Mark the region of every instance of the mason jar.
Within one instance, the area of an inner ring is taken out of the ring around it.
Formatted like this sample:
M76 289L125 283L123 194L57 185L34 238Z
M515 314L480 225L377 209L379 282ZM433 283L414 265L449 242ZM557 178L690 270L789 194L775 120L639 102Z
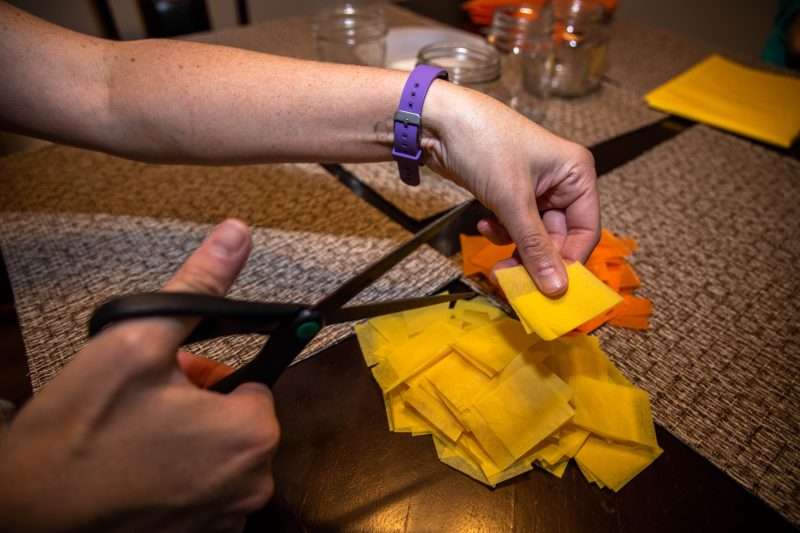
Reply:
M510 106L535 121L540 122L544 120L546 115L546 100L549 95L549 89L546 66L552 50L552 28L553 24L552 11L548 2L541 2L528 4L500 7L495 10L492 23L487 36L487 41L500 53L502 62L502 77L511 94Z
M553 11L555 19L554 30L554 63L552 73L551 90L554 95L572 97L587 94L599 87L608 68L608 46L610 39L610 19L602 2L598 0L553 0Z
M511 94L501 78L501 63L500 56L496 50L490 46L476 43L442 42L429 45L420 49L417 58L417 63L437 66L447 70L451 82L482 92L506 104L510 104Z
M318 57L323 61L384 67L386 52L386 37L388 30L383 8L375 5L360 5L346 4L335 8L323 10L316 15L313 26L314 39Z

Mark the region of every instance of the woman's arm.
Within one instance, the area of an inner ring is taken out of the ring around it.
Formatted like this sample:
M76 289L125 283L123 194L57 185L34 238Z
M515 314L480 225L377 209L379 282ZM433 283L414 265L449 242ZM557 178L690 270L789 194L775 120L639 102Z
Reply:
M390 124L408 73L381 69L303 61L225 47L168 40L112 42L83 35L52 25L0 2L0 108L0 125L24 133L151 162L230 163L293 161L377 161L390 159L392 138ZM592 156L582 147L558 138L486 95L437 80L430 89L424 107L426 163L439 173L465 186L499 218L483 222L478 229L497 242L516 241L522 261L544 293L555 296L567 289L566 273L561 259L585 260L599 237L599 212Z

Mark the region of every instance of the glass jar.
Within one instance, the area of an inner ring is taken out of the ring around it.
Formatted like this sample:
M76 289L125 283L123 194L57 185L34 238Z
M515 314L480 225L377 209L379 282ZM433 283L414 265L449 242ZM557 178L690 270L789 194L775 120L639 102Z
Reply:
M551 31L552 17L549 5L543 2L536 4L528 4L516 6L506 6L498 8L494 11L492 24L487 35L487 40L501 55L503 64L502 74L506 84L514 94L521 88L521 64L522 58L531 47L534 41L544 38L549 38Z
M517 6L508 6L497 8L494 12L492 25L486 39L501 55L503 65L502 76L512 95L510 104L512 108L536 121L542 121L545 117L546 105L545 101L548 96L546 70L532 68L528 64L535 58L539 67L546 65L545 60L551 56L552 44L552 12L548 1L543 1ZM535 85L536 91L530 90Z
M554 62L552 74L551 90L554 95L570 97L584 95L598 88L607 70L608 64L607 54L610 37L610 18L601 0L553 0L554 26Z
M345 4L338 7L322 11L315 17L313 28L315 43L318 56L322 61L383 67L385 62L387 25L382 7L373 5L360 6Z
M511 98L511 94L501 79L501 61L498 52L491 46L468 43L444 42L431 44L420 49L417 58L418 64L428 64L437 66L447 70L451 82L476 90L493 97L509 105Z

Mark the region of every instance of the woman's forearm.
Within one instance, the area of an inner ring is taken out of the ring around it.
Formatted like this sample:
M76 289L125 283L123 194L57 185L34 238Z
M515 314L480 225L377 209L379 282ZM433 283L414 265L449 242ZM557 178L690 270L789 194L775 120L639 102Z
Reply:
M108 149L122 148L128 156L137 158L209 162L304 161L368 161L390 159L391 137L387 131L408 73L373 68L303 61L224 47L183 42L154 40L110 45L109 111L115 131ZM431 125L442 119L447 106L428 104ZM438 84L431 94L433 101L448 89Z
M146 161L220 163L287 161L364 161L389 159L391 151L390 123L407 74L399 71L298 60L232 48L172 40L113 42L79 34L45 22L0 2L0 69L15 74L0 81L0 126L61 142L92 148ZM447 122L448 98L443 93L455 90L438 81L432 89L424 111L429 126Z

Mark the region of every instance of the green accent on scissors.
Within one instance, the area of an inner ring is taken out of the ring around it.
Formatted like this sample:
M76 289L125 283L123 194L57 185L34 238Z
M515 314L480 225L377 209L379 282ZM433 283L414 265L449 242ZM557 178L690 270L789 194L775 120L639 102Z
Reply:
M312 321L301 323L296 329L295 332L296 337L301 340L309 340L315 336L321 329L321 326L318 322Z

